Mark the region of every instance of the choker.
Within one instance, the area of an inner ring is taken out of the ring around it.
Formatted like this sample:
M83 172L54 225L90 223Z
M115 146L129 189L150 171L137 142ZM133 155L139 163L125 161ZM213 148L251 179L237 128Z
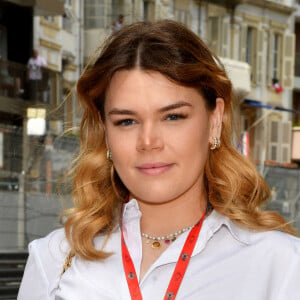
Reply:
M147 239L146 243L149 244L151 243L151 247L154 249L156 249L160 248L162 242L163 242L168 245L169 244L175 241L178 236L187 231L191 229L194 226L191 226L184 228L173 233L167 234L169 235L159 236L153 236L149 234L145 233L142 232L141 235Z

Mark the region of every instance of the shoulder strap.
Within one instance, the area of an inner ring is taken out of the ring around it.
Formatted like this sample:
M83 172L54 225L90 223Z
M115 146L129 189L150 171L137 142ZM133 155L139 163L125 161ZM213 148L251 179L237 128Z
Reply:
M73 252L74 251L70 251L65 259L65 260L61 274L61 276L64 274L67 269L71 267L72 259L75 255Z

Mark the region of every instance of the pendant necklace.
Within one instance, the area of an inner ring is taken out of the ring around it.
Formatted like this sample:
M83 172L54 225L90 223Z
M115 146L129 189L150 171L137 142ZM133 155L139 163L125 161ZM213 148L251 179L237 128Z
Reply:
M173 233L163 236L156 236L158 237L145 233L141 233L142 236L147 239L146 243L149 244L151 244L151 246L153 249L157 249L161 247L161 243L163 242L168 245L176 240L178 236L187 231L191 229L194 226L190 226L185 228L184 228Z
M192 227L185 242L176 264L175 268L170 281L163 300L174 300L176 296L180 286L189 262L191 257L201 229L205 215L205 211L199 222ZM132 300L142 300L142 296L137 277L133 262L130 255L127 247L125 241L123 233L123 228L121 225L121 239L122 257L123 265L128 286L131 297Z

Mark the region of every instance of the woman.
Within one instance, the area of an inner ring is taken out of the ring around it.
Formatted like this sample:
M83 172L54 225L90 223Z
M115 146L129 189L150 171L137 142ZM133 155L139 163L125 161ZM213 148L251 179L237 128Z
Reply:
M84 111L81 126L81 151L73 171L73 191L74 207L66 212L65 228L52 232L47 237L30 243L30 254L18 299L176 299L290 299L299 299L300 257L300 242L291 226L277 213L259 210L260 205L269 197L268 187L252 165L231 146L231 108L232 86L220 63L197 36L182 25L172 21L161 21L154 23L136 23L125 27L112 35L93 64L86 69L78 82L77 92Z

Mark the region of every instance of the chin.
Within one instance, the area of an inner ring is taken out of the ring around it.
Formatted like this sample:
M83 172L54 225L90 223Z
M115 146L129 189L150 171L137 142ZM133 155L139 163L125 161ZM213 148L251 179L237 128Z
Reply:
M131 196L139 201L150 204L162 204L167 203L177 198L176 194L172 193L164 193L160 191L161 192L156 192L150 191L150 193L148 188L147 193L144 192L142 193L131 194L133 195Z

